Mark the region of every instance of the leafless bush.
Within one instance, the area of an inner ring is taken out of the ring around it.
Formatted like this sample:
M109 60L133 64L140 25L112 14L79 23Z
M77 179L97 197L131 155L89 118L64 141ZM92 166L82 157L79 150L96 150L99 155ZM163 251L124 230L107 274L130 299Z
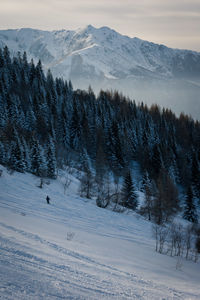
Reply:
M175 239L175 255L180 256L182 255L183 251L184 244L184 240L183 235L184 235L183 230L183 228L181 224L178 224L175 228L175 235L174 233Z
M184 228L181 224L172 223L170 226L153 224L153 233L156 243L156 251L160 253L170 254L171 256L184 257L187 259L191 259L195 262L197 262L200 251L200 248L198 250L198 245L200 246L200 231L194 229L194 226L190 225ZM179 263L177 259L177 264L176 268L180 269Z
M68 174L65 178L65 182L63 183L64 191L64 195L66 192L66 191L69 187L72 181L70 177L69 176Z
M160 253L163 253L164 249L164 246L167 239L168 232L168 228L164 225L160 225L160 226L156 224L154 224L153 227L153 234L156 240L156 251Z
M182 268L182 264L183 266L181 258L182 257L178 257L177 259L176 266L176 270L181 270Z
M44 183L44 179L42 177L40 180L40 185L37 187L42 188L43 188Z
M9 175L13 175L15 171L9 167L7 167L7 171Z
M186 227L185 234L185 246L186 250L185 254L185 258L188 259L190 250L192 245L192 230L193 230L191 225L189 225Z
M98 197L96 200L96 203L98 207L105 208L109 205L110 201L109 198L102 197Z
M74 232L67 232L67 240L70 241L74 238L75 234Z
M73 168L71 167L73 166L68 165L66 168L67 173L72 175L74 172Z

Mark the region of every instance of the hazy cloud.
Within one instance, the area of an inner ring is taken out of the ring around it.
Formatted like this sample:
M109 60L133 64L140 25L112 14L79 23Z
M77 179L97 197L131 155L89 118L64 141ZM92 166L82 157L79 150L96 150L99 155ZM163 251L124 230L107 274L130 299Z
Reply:
M199 28L200 28L200 0L168 0L166 1L156 0L90 0L6 0L1 0L0 3L1 8L0 13L0 29L10 28L31 27L51 30L64 28L69 29L74 29L91 24L98 27L103 26L108 26L124 34L131 36L137 36L144 39L165 44L172 47L188 48L200 50Z

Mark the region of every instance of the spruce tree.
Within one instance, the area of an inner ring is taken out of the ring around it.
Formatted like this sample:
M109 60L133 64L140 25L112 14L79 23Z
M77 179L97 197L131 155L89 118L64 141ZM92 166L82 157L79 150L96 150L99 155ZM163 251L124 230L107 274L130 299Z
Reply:
M32 140L31 153L31 169L32 173L36 175L36 176L45 177L47 174L47 168L45 159L44 155L44 151L42 147L39 143L38 140L34 139Z
M0 141L0 164L4 165L6 162L6 153L5 148L3 142Z
M197 197L200 197L200 167L197 157L196 153L194 151L192 158L191 174L192 178L192 184L194 192Z
M53 179L57 178L56 177L56 172L57 166L55 150L53 141L51 137L50 136L49 140L46 153L47 170L47 176Z
M111 128L110 137L110 139L111 161L113 166L116 171L117 171L123 168L124 166L124 162L122 150L120 137L119 134L119 127L116 121L114 119Z
M12 169L22 173L25 171L26 167L25 161L24 158L24 150L18 134L18 133L14 127L13 134L13 139L14 139L11 144L11 147L9 164Z
M162 161L160 148L158 144L155 144L153 148L152 161L151 160L152 171L152 175L154 179L157 179L161 170L162 166Z
M77 151L81 149L79 149L80 142L81 130L80 125L80 121L77 109L76 101L74 98L73 105L73 112L71 120L70 129L70 147L75 150Z
M171 179L167 173L166 170L162 169L156 183L157 187L157 190L154 199L152 212L153 218L156 224L160 225L166 222L170 221L171 217L172 217L176 214L179 209L179 204L178 191L176 187Z
M125 207L135 210L137 208L138 204L138 197L136 193L134 185L132 179L130 171L128 171L125 176L124 178L123 187L122 185L122 190L121 195L122 193L122 199L121 204Z
M191 186L189 186L187 190L186 199L185 204L183 218L193 223L197 223L198 221L196 210L196 208L194 202L193 192Z
M92 173L90 168L90 164L87 152L84 150L82 154L82 175L80 181L80 186L79 188L80 196L83 197L90 199L91 199L94 183L94 181Z
M152 218L153 208L153 199L155 195L155 183L150 180L148 172L146 171L143 177L143 181L142 183L143 185L142 190L144 193L144 202L141 208L140 209L140 214L141 214L147 217L150 222Z

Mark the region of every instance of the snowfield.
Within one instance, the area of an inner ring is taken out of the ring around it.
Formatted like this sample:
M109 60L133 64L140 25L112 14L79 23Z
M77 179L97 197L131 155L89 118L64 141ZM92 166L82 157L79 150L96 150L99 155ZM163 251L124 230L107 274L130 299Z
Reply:
M0 299L7 299L156 299L200 299L200 262L196 263L182 259L177 269L177 258L164 255L155 252L152 235L151 224L135 213L126 212L122 214L117 213L110 210L97 207L94 200L81 199L78 195L78 180L71 175L72 183L64 195L63 176L51 181L41 189L38 187L40 179L30 174L15 173L11 175L2 165L3 174L0 178ZM45 202L48 194L50 198L50 206Z

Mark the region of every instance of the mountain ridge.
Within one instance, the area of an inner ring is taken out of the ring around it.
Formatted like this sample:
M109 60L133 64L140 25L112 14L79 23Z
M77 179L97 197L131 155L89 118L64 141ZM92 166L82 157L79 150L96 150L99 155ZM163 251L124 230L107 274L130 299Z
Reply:
M7 45L15 56L18 51L22 52L26 51L29 60L33 58L35 62L41 59L45 72L50 68L54 76L72 80L73 84L76 88L87 88L90 84L96 93L101 89L116 89L128 96L149 103L157 103L162 106L167 106L173 109L176 113L185 112L190 114L194 117L199 118L197 111L191 107L191 101L195 106L199 96L200 90L199 86L200 72L200 52L189 50L173 49L161 44L157 44L140 39L136 37L132 38L125 35L122 35L106 26L99 28L90 25L76 30L58 30L48 31L28 28L0 30L0 47Z
M158 76L170 77L183 76L183 72L190 70L188 66L183 64L189 55L192 56L190 61L200 63L200 53L195 51L189 50L173 49L161 44L157 44L140 39L135 37L133 38L118 33L114 30L107 27L96 28L91 25L76 30L58 30L48 31L28 28L0 30L0 43L2 47L6 45L15 52L19 50L26 51L29 56L35 59L41 59L45 68L53 66L52 71L56 76L71 77L77 77L73 73L77 68L76 63L77 55L81 60L82 70L87 72L87 66L89 65L94 67L92 76L101 74L105 77L116 79L125 78L128 76L145 76L149 77ZM200 65L197 71L200 77ZM72 56L73 60L69 61Z

